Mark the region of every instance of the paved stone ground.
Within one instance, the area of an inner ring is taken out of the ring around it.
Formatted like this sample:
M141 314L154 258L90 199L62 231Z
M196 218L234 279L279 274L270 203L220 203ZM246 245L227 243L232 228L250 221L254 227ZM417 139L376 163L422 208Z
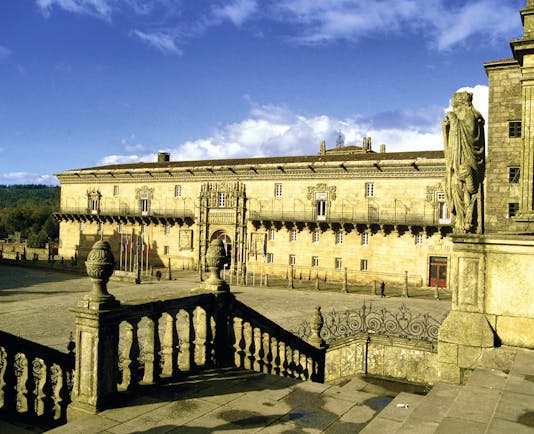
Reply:
M49 270L4 265L0 263L0 329L13 334L65 351L70 333L74 331L74 319L69 310L92 288L89 277ZM359 309L364 302L378 308L383 306L390 310L396 310L404 303L414 312L422 313L427 312L435 318L440 318L450 310L450 299L436 301L425 296L412 298L389 297L383 298L374 295L310 290L291 290L279 287L256 287L232 286L231 289L238 299L287 329L294 329L304 320L308 319L316 305L321 305L323 313L335 310ZM192 294L198 286L196 273L183 271L173 273L174 280L165 280L143 283L139 285L118 281L111 281L108 285L108 291L121 301L146 300L170 295L178 297Z

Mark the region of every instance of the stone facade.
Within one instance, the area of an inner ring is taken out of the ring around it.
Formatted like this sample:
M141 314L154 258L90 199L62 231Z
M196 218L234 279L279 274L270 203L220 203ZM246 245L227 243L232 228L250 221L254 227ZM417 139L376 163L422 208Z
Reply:
M341 147L315 156L259 158L251 159L175 162L164 159L155 163L126 164L67 171L57 175L62 185L60 220L60 256L85 258L95 240L107 240L111 245L120 270L133 269L137 263L145 270L167 266L169 262L173 268L197 269L199 262L205 270L205 253L209 242L216 238L221 239L227 250L229 268L241 275L247 271L286 276L292 264L295 273L310 278L318 277L342 281L347 268L349 281L365 282L377 280L403 284L407 272L410 286L448 286L446 267L451 252L446 236L451 230L441 183L444 175L444 159L441 151L399 153L345 152ZM441 281L431 280L431 261L441 260Z

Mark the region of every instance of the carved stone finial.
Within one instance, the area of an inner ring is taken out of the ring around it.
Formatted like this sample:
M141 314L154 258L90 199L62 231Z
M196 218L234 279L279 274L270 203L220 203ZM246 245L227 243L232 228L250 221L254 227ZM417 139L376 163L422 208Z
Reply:
M210 275L208 279L201 284L201 288L203 289L220 292L229 292L230 289L227 283L220 277L220 273L225 263L226 257L224 246L220 239L215 239L210 244L206 253L206 264L210 271Z
M322 348L326 346L325 342L322 338L320 334L324 323L324 320L322 315L320 306L316 306L312 315L310 319L310 325L311 331L309 341L309 343L317 347Z
M114 270L115 260L110 245L107 241L97 241L89 253L85 264L87 272L93 283L92 291L86 295L80 305L94 309L99 309L111 307L119 304L113 295L109 294L107 290L107 283Z
M320 144L320 150L319 154L321 155L325 155L326 153L326 144L325 140L322 140Z

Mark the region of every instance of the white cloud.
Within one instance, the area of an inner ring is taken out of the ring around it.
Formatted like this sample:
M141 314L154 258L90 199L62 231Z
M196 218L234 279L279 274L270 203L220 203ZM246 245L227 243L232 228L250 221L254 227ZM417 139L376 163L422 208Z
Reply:
M36 3L45 17L48 17L51 13L54 7L60 8L68 12L93 16L107 20L111 20L112 10L113 10L112 5L113 1L109 0L36 0Z
M372 116L355 115L349 118L341 119L326 115L306 116L295 113L286 107L274 105L260 105L251 101L251 109L248 117L242 121L229 124L217 129L209 136L167 147L166 152L170 152L173 161L186 160L199 160L269 156L306 155L318 154L320 141L326 140L328 148L333 148L340 131L345 137L345 145L361 145L363 137L372 137L373 150L378 150L380 144L385 144L388 152L435 150L443 149L441 127L446 108L431 107L415 111L388 112L386 117L382 112ZM140 154L134 152L104 157L99 164L113 164L156 161L157 151ZM483 107L484 94L487 102L487 86L476 86L472 88L475 95L475 105L485 116L488 110ZM149 146L144 146L144 150L148 150Z
M177 46L177 40L176 36L171 33L166 32L162 31L151 32L144 32L138 29L131 31L131 35L132 35L138 38L143 42L155 48L164 53L177 54L182 54L182 50Z
M229 19L234 25L239 26L246 20L253 16L257 9L257 4L256 0L234 0L236 1L223 5L225 6L216 6L213 10L214 16L220 18L225 19Z
M0 174L0 184L34 184L55 185L59 185L59 183L55 177L51 175L42 175L33 173L25 172L11 172L7 173Z
M1 45L0 46L0 61L4 60L5 59L10 56L11 52L9 49Z

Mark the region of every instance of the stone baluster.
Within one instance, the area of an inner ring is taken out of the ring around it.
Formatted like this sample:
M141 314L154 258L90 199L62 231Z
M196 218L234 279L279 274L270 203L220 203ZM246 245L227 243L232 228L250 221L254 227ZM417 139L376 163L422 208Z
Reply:
M277 338L273 336L272 338L271 336L271 345L272 367L270 374L271 373L275 375L281 375L281 371L280 367L281 365L279 351L278 346L278 342Z
M65 392L67 391L65 374L61 368L58 364L52 364L49 371L50 384L52 390L51 394L52 398L52 406L51 411L53 419L57 420L63 417L62 407L62 403L65 402Z
M85 264L88 273L93 283L92 291L79 302L77 308L71 309L75 316L76 330L75 374L72 395L72 403L68 408L68 419L72 420L88 414L93 414L109 405L117 391L118 377L118 352L119 320L121 312L120 304L112 295L107 292L107 283L113 271L115 262L109 243L105 241L97 241L89 253Z
M206 363L206 348L207 326L207 321L206 314L205 310L200 307L197 307L194 312L194 317L193 315L194 323L194 361L196 366L204 366Z
M137 386L139 381L139 362L138 362L140 351L138 337L138 328L139 318L125 321L125 332L124 343L121 366L122 370L122 382L118 385L118 389L121 391L131 390Z
M0 356L2 356L3 364L0 368L0 388L3 404L3 410L8 414L12 414L16 411L17 393L17 379L15 371L15 352L4 348L0 348Z
M159 380L160 358L159 354L160 350L160 342L158 326L158 321L161 314L155 314L147 317L147 331L144 349L144 375L142 380L142 384L154 384Z
M288 372L287 369L288 369L286 357L286 351L285 344L283 341L279 341L278 346L279 368L280 370L279 375L284 376L288 376Z
M299 375L301 380L306 380L308 379L307 366L307 358L305 354L304 353L300 353L299 364Z
M233 345L234 351L234 363L237 368L243 367L244 361L244 348L243 325L243 320L238 317L234 317L233 321L234 337L234 341Z
M178 367L180 371L186 372L191 370L191 367L194 361L192 355L190 345L192 332L194 332L193 325L192 313L185 310L180 310L177 315L177 326L179 343L178 362Z
M262 357L263 369L263 373L270 374L272 367L272 356L270 344L270 337L269 333L265 332L262 335Z
M306 379L309 380L313 377L314 373L314 362L312 357L307 357L306 362Z
M293 377L294 370L293 361L293 353L292 348L288 345L286 343L285 348L285 375L291 377Z
M27 389L28 381L28 362L26 356L22 353L17 353L15 357L15 369L17 382L16 389L16 395L17 411L20 413L26 413L28 410L28 387Z
M162 348L162 356L163 362L162 377L174 378L178 372L178 336L176 324L176 313L167 313L165 316L165 331Z
M253 349L252 328L250 322L244 322L243 332L245 345L244 346L244 368L250 370L252 369Z
M46 410L49 410L50 406L48 402L49 393L49 388L47 387L48 379L47 371L47 367L44 361L39 358L35 358L32 364L35 383L35 401L34 405L36 416L42 416Z
M262 372L262 358L261 353L262 349L261 330L256 326L253 330L254 349L253 358L253 370L257 372Z

